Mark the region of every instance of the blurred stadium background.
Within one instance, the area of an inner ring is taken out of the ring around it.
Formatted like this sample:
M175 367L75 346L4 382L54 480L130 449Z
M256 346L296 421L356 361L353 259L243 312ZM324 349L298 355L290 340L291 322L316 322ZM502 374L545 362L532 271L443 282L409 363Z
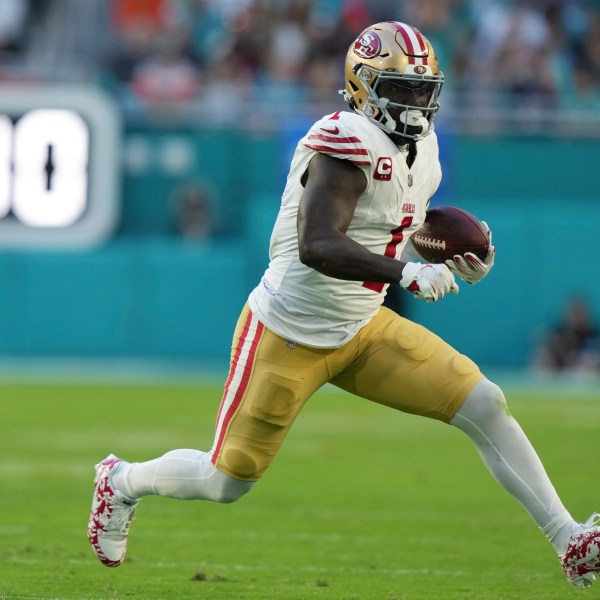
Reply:
M151 364L153 374L161 366L197 373L226 370L232 331L241 307L266 266L269 237L293 148L312 120L345 106L336 92L343 86L343 61L348 44L365 25L382 20L402 20L418 26L435 45L446 79L437 126L445 178L433 204L458 204L490 223L498 251L493 277L433 307L402 298L397 309L440 334L486 368L521 371L570 367L596 375L599 365L595 322L600 316L600 284L596 264L600 215L600 1L583 0L84 0L0 0L0 186L0 334L0 370L5 374L82 369L109 359L113 375ZM583 360L546 358L555 349L538 350L574 298L581 300L591 319Z

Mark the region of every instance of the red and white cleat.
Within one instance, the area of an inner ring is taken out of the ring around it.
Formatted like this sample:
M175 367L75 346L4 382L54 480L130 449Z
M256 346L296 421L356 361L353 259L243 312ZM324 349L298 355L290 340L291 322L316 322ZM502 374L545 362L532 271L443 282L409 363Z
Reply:
M91 511L88 526L88 538L99 560L105 565L111 567L119 566L123 561L125 556L129 526L135 515L135 508L140 499L131 499L113 488L111 484L111 475L115 468L123 461L111 454L96 466L95 486Z
M594 513L583 526L584 530L571 536L566 552L558 558L570 583L578 587L587 587L591 586L600 570L600 513Z

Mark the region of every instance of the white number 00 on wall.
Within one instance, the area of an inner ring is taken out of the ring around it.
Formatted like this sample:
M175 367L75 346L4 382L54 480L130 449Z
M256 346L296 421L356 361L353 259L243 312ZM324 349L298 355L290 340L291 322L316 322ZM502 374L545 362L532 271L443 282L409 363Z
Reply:
M36 227L65 227L74 223L85 213L88 194L89 129L83 118L73 111L62 109L39 109L28 111L14 123L8 116L0 115L0 219L12 213L24 225Z
M50 85L32 89L0 83L0 252L6 249L76 249L93 248L107 241L115 232L119 214L120 146L122 124L118 107L110 96L90 86L68 85Z

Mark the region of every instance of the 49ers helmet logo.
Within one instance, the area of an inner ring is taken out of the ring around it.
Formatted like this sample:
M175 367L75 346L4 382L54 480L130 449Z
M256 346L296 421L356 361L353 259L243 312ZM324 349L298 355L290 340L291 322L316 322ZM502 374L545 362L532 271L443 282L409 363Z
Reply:
M378 35L374 31L370 30L363 33L356 41L354 45L354 51L359 57L367 59L378 56L381 50L381 41Z

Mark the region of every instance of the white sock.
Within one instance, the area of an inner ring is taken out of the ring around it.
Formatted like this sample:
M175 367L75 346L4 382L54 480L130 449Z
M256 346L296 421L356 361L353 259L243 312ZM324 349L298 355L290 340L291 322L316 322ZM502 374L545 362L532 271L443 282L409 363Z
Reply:
M222 473L212 464L208 453L190 449L178 449L167 453L161 457L150 461L139 463L123 463L113 472L112 485L119 491L132 498L139 498L146 495L157 495L181 499L191 499L210 500L218 502L233 502L249 491L255 482L239 480Z
M569 537L580 525L574 521L562 503L549 479L539 458L520 426L509 413L502 390L486 379L476 385L450 423L465 432L471 438L488 469L497 482L522 504L559 554L566 552Z

